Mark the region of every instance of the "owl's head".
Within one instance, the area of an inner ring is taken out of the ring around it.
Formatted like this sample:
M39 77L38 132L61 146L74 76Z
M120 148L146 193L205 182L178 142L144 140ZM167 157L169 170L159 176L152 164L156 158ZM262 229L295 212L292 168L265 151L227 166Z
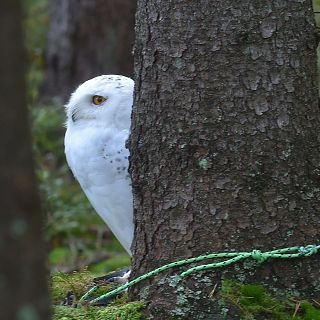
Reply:
M66 106L67 122L67 126L89 125L100 126L116 126L120 129L126 129L130 127L130 119L133 101L133 96L134 84L133 80L127 77L118 75L102 75L89 80L80 85L71 96L70 100Z

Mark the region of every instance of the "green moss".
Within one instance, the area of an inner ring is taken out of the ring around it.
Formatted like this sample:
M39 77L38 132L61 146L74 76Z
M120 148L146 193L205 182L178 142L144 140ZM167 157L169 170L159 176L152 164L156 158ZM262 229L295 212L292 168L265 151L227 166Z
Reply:
M141 312L144 307L144 303L140 301L127 303L127 295L125 294L115 300L107 307L82 306L81 308L76 308L65 306L58 306L62 300L66 297L67 292L72 291L75 295L77 301L89 289L93 286L93 278L94 276L87 271L82 272L75 272L71 274L58 273L52 276L51 281L51 293L54 306L54 320L69 320L74 319L79 320L83 319L94 320L102 319L107 320L122 320L120 319L136 320L143 319L142 312ZM109 290L111 286L104 286L94 293L94 297L101 295Z
M128 303L120 306L113 306L101 308L102 307L73 308L58 306L54 308L54 313L53 320L102 320L140 320L144 319L142 312L144 305L142 302L134 302Z
M69 291L72 291L78 299L89 289L92 284L93 276L88 272L85 271L81 272L75 272L71 274L58 273L54 274L51 278L51 292L52 300L54 304L59 304L66 296Z
M248 320L263 319L287 320L291 319L300 320L320 320L320 310L309 302L303 300L299 301L296 297L280 296L275 297L262 286L257 284L244 284L237 282L225 280L222 286L222 301L235 306L239 309L242 315L242 319Z
M300 306L304 313L304 318L302 319L309 320L319 320L320 318L320 313L319 309L316 309L313 305L306 301L303 301Z
M51 278L51 293L53 304L59 304L63 301L66 296L68 292L72 291L75 297L75 302L77 302L88 290L92 288L96 285L93 281L93 279L96 275L89 272L85 270L81 272L74 272L70 274L60 273L54 274ZM110 290L114 289L114 285L101 285L100 283L100 288L94 292L91 296L92 299L104 294ZM125 293L122 297L117 299L112 303L117 305L124 304L127 300L127 296Z

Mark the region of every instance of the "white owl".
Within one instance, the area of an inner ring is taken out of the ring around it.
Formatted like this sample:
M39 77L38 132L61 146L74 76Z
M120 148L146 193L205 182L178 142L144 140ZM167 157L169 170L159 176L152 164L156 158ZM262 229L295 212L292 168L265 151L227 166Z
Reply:
M106 223L125 249L131 255L130 247L132 242L134 229L133 220L133 201L131 183L131 179L128 172L129 152L125 145L129 135L130 129L134 82L129 78L118 75L102 75L87 81L80 85L72 95L66 107L67 120L66 124L67 128L65 136L65 152L68 163L72 171L92 205Z

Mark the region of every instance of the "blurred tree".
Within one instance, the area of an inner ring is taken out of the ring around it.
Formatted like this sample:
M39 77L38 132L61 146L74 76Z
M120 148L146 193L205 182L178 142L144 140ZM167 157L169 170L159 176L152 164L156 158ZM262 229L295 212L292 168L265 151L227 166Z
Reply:
M172 261L215 251L250 251L254 249L264 250L319 243L320 211L320 189L319 116L316 73L316 51L317 43L311 1L248 1L219 0L214 2L194 0L186 2L175 0L139 0L137 10L135 56L136 91L131 138L132 173L136 214L136 230L133 248L133 277ZM185 319L222 319L222 306L215 297L207 298L215 285L224 277L264 283L270 287L299 291L301 295L312 296L320 286L319 256L284 261L274 260L252 268L237 266L188 278L179 283L178 291L173 278L164 278L164 274L135 286L130 293L135 299L145 297L149 303L148 308L154 319L166 319L175 315ZM233 308L226 308L226 319L239 319Z
M44 246L41 237L43 222L36 185L33 167L31 141L28 123L28 117L26 101L26 92L24 79L25 63L25 54L22 43L22 18L20 1L14 0L5 0L0 2L0 40L3 45L0 51L0 97L1 101L0 114L0 144L1 148L0 165L0 202L1 206L0 227L0 300L1 319L49 319L49 304L45 266Z
M78 84L92 77L102 74L120 74L132 76L133 68L132 48L134 36L134 16L136 5L136 0L49 0L49 29L47 38L44 82L41 92L42 98L50 99L54 97L64 101Z

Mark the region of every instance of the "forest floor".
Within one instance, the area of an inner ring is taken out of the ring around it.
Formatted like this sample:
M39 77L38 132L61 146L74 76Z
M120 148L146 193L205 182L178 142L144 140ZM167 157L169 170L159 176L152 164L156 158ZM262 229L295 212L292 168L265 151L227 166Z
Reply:
M100 319L109 320L138 320L143 319L142 311L144 307L144 303L139 301L135 302L127 302L127 295L126 293L112 300L105 306L91 306L88 301L82 303L78 301L85 293L95 285L93 281L93 272L83 271L69 274L63 273L56 273L51 276L51 290L54 314L53 320L70 320L75 319L79 320L84 319L96 320ZM112 288L109 284L108 286L101 286L91 298L97 297L111 289Z

